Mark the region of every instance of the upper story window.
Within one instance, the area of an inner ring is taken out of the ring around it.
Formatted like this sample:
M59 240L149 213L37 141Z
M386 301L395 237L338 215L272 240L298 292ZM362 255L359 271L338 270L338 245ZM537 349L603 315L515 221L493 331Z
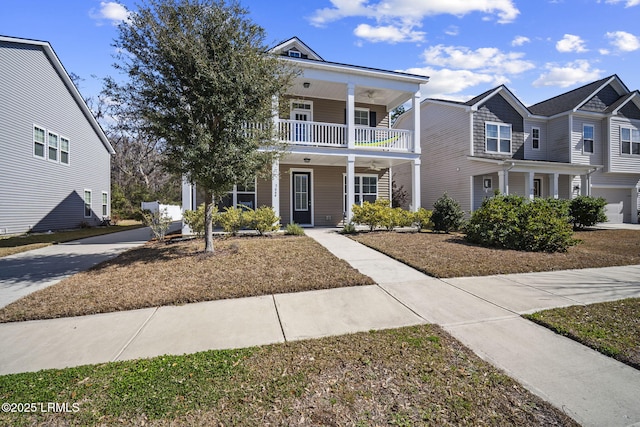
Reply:
M51 132L49 132L48 135L48 154L49 160L56 162L58 161L59 139L58 135Z
M533 127L535 128L532 128L532 149L537 150L541 149L540 148L540 130L541 129Z
M34 143L33 152L34 156L42 158L46 158L45 147L45 134L46 134L45 130L37 126L34 126L33 133L33 145Z
M636 129L626 128L620 128L621 150L621 154L633 154L640 155L640 130Z
M369 110L364 108L356 108L354 112L354 125L368 126L370 125L369 120Z
M301 58L302 56L301 52L300 52L296 50L289 50L288 52L288 56L290 57L297 58Z
M583 153L594 153L594 125L583 125Z
M487 152L502 153L511 153L511 149L512 131L511 124L491 123L486 123L485 136L486 134L486 141L485 148Z
M64 137L60 137L60 162L64 164L69 164L69 158L70 144L69 139L68 139Z

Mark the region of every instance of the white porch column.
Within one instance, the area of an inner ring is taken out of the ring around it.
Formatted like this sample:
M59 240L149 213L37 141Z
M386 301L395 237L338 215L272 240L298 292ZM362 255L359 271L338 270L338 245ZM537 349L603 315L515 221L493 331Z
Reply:
M412 104L414 124L414 143L413 152L420 154L421 152L421 135L420 131L421 129L420 116L421 118L420 109L420 101L421 95L420 90L413 95Z
M182 189L181 193L182 205L182 210L183 214L186 210L194 210L193 203L194 203L193 194L193 185L189 182L185 176L183 176L182 181ZM191 230L183 221L182 230L182 234L188 235L191 234Z
M346 96L347 103L346 109L347 141L347 147L352 150L355 146L355 122L354 118L355 114L355 84L351 83L347 83L347 98Z
M271 202L275 215L279 217L280 215L280 197L279 180L280 176L279 167L279 160L276 158L274 158L272 164L272 176L271 174L272 193Z
M581 185L580 194L584 196L589 196L591 193L591 178L590 174L585 174L587 175L581 175Z
M355 202L355 195L354 191L355 181L355 155L348 155L347 159L346 180L346 217L345 219L346 223L350 223L352 216L352 207Z
M638 223L639 221L638 204L639 188L638 187L634 187L631 191L631 222L634 223Z
M411 211L416 212L421 206L421 176L420 172L421 160L419 158L412 161L412 167L411 171L412 173L411 177L412 181L412 198Z
M499 185L500 192L504 195L508 195L509 193L509 185L508 183L509 171L505 169L506 170L498 171Z
M559 175L558 173L548 174L549 180L549 197L551 197L555 199L559 199L559 194L558 185Z
M532 200L534 199L534 173L530 171L530 172L525 173L525 198L529 198L527 199Z

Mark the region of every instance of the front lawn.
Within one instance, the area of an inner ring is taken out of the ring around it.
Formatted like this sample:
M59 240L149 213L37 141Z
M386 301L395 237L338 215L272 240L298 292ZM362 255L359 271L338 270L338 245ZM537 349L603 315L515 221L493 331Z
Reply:
M264 237L247 236L243 237L215 239L215 255L203 255L204 242L199 240L168 244L152 242L75 275L57 284L33 293L0 309L0 322L16 321L74 316L231 298L374 284L370 278L361 274L308 237L285 236Z
M29 233L7 237L0 238L0 257L6 256L47 246L57 243L61 243L95 236L113 233L142 227L141 223L127 225L120 225L105 227L98 227L70 230L47 233Z
M616 301L599 303L582 306L578 305L564 308L551 309L523 316L529 319L549 328L560 334L564 335L631 366L640 369L640 298L632 298Z
M544 253L488 248L466 242L462 234L441 234L429 232L415 233L381 232L360 233L351 237L357 241L371 247L434 277L445 278L545 271L640 264L640 230L589 230L575 233L575 237L583 242L570 248L566 253Z
M169 356L64 369L0 376L0 398L3 403L45 402L68 403L69 413L0 413L0 424L18 426L45 425L182 425L222 426L307 425L399 426L426 425L448 426L471 425L573 426L578 424L478 357L437 326L423 325L414 327L349 335L238 350L210 351L181 356Z

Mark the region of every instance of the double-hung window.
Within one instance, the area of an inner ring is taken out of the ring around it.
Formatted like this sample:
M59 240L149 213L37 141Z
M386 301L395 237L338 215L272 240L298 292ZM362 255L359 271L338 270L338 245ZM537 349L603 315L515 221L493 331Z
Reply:
M45 135L46 133L44 129L34 125L33 133L34 153L33 151L34 156L42 158L46 158L45 147Z
M491 123L486 123L485 127L486 143L485 148L487 152L496 153L511 153L512 129L511 124Z
M56 162L58 161L59 139L58 135L52 132L48 132L48 156L49 160Z
M583 153L588 153L590 154L594 152L594 125L583 125Z
M354 123L355 125L364 126L368 126L370 125L369 120L369 111L368 109L360 108L356 108L354 112Z
M620 128L621 134L621 154L633 154L640 155L640 130L636 129L624 128Z
M535 127L534 127L531 132L532 138L532 149L537 150L541 149L540 148L540 129Z
M92 210L91 206L92 202L92 194L91 190L84 190L84 217L89 219L92 215Z
M60 137L60 163L69 165L69 159L70 143L69 139L64 137Z
M107 192L102 192L102 216L104 217L108 217L108 203L109 201Z

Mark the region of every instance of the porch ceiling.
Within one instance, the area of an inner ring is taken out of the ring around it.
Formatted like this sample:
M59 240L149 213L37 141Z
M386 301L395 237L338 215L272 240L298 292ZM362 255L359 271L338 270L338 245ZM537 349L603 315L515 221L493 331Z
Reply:
M280 164L291 164L309 167L320 166L330 166L347 167L347 157L343 155L311 154L295 153L286 153L280 160ZM383 169L409 162L410 159L387 158L383 158L375 156L357 156L355 160L355 167L359 167L368 168L372 170Z

